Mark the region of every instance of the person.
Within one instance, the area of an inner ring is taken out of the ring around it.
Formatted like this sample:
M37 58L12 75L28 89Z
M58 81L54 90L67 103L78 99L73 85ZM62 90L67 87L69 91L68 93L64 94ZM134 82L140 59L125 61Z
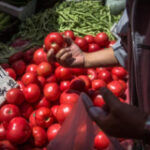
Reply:
M89 97L84 93L81 94L83 101L88 112L94 121L98 124L100 128L110 136L127 138L136 139L140 141L143 149L150 149L150 97L150 84L149 80L150 72L150 0L141 1L143 0L127 0L126 9L115 29L116 33L120 38L115 45L110 48L103 50L91 53L86 53L80 50L80 49L70 38L65 38L69 45L67 48L61 49L55 56L52 48L48 53L48 57L49 61L58 61L62 65L66 67L83 67L87 68L96 67L104 67L117 65L121 65L127 69L129 73L129 85L130 97L131 105L122 103L106 88L101 88L101 93L109 110L107 113L102 113L102 111L96 107L94 107Z

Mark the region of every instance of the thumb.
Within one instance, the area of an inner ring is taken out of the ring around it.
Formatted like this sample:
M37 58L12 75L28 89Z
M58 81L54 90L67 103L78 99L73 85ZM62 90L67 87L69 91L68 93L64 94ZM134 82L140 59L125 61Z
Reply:
M106 104L109 108L109 109L113 109L112 108L120 106L121 103L115 95L109 90L105 87L102 87L100 90L101 95L102 95L104 100Z
M68 46L72 45L74 42L70 37L64 36L64 39Z

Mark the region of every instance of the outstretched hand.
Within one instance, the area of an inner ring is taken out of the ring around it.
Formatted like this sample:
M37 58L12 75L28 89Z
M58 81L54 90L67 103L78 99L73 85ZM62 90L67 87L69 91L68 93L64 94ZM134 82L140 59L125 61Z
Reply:
M142 139L144 135L144 125L147 118L147 114L141 111L136 107L120 102L117 97L113 95L111 91L110 91L106 88L101 88L100 92L105 100L106 106L107 107L109 111L107 111L107 112L100 108L94 106L91 100L85 93L81 93L81 97L88 113L91 117L104 132L111 136L118 137L131 138Z

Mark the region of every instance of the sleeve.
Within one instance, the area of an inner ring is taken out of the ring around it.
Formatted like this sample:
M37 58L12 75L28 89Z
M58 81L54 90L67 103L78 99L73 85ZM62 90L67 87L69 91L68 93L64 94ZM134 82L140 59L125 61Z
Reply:
M117 24L114 24L114 25L111 30L112 34L117 38L117 42L111 47L114 49L115 56L120 64L124 67L126 67L126 63L127 57L128 56L126 47L127 43L128 27L128 20L127 11L125 10L121 18Z

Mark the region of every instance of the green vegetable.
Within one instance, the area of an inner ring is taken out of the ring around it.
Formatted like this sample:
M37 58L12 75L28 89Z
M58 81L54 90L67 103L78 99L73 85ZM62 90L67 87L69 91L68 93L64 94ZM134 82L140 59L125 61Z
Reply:
M75 1L58 3L51 9L48 9L45 11L33 16L29 18L22 24L20 28L20 33L19 31L18 36L22 36L23 38L33 40L31 41L36 41L42 44L43 42L44 37L50 32L57 31L62 32L66 30L72 30L78 36L83 36L88 34L95 35L100 32L106 32L108 35L110 39L114 39L113 35L111 34L110 29L114 23L118 21L120 17L120 15L115 16L110 14L110 11L108 7L104 6L103 6L101 2L96 0L82 0L78 2Z

